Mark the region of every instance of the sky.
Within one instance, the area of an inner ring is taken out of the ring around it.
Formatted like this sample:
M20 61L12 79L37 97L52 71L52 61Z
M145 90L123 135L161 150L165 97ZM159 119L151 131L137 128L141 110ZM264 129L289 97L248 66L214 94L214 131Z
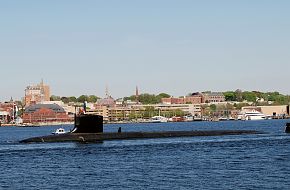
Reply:
M110 94L115 98L133 95L137 85L140 93L158 94L164 92L174 96L181 96L193 92L209 90L214 91L240 90L278 91L284 94L290 94L289 76L290 70L290 1L286 0L198 0L97 0L8 0L0 0L0 77L1 81L0 96L0 101L23 98L25 88L29 85L37 84L43 79L46 84L50 85L51 94L61 96L78 96L83 94L105 96L106 85Z

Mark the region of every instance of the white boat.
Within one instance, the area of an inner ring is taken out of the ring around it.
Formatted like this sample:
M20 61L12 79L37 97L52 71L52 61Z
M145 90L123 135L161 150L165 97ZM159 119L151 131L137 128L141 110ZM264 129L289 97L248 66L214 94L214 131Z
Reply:
M244 121L245 120L264 120L266 119L266 115L262 114L262 113L255 110L251 110L253 111L245 112L242 117Z
M155 116L153 117L152 117L150 121L154 123L159 123L168 122L168 119L166 117L160 116Z
M52 132L52 134L65 134L67 132L62 128L58 128L58 130L57 128L55 132Z
M194 117L189 115L190 116L186 116L182 117L184 118L184 121L188 121L189 122L194 120Z

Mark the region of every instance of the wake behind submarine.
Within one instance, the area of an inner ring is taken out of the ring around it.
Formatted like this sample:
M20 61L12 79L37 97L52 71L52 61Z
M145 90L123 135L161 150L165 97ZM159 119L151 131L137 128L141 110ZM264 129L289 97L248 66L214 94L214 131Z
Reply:
M223 130L201 131L176 131L144 132L121 132L121 128L119 128L118 132L103 132L103 117L99 115L82 114L82 115L75 116L75 124L73 129L71 132L63 134L43 136L30 138L20 141L22 143L30 143L53 142L101 142L107 140L123 140L138 139L159 138L182 137L205 136L212 136L231 135L254 134L260 134L262 133L257 131L251 130Z

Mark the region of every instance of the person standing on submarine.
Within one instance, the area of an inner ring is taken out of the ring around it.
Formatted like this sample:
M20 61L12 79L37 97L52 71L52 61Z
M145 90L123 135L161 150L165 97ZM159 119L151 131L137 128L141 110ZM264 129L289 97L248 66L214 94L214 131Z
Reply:
M83 108L83 114L85 114L86 113L87 101L84 101Z
M83 106L84 107L80 107L79 110L79 115L83 115L86 114L87 101L84 101Z

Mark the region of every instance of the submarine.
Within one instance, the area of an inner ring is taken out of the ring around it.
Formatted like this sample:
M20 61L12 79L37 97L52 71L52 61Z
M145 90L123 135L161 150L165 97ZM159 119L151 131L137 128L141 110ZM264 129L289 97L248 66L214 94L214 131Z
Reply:
M257 131L251 130L223 130L201 131L176 131L144 132L122 132L120 127L117 132L103 132L103 117L99 115L82 114L75 116L75 121L74 128L69 133L44 136L28 138L20 141L22 143L33 143L56 142L92 142L90 143L98 142L102 142L108 140L122 140L139 139L162 138L183 137L206 136L236 135L251 134L260 134L262 133Z

